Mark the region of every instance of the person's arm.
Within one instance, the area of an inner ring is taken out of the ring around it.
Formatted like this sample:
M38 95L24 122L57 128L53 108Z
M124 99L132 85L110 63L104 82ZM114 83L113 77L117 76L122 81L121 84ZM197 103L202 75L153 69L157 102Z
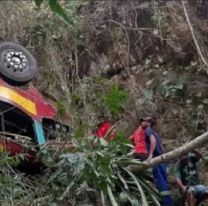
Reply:
M174 168L174 174L176 181L176 182L178 186L181 190L183 192L187 191L186 190L186 187L183 183L181 178L181 174L179 166L180 163L179 162L177 163L176 164Z
M117 135L116 132L116 130L112 130L111 134L110 134L108 139L111 141L115 139Z
M134 144L135 142L135 137L143 130L140 125L133 133L129 138L129 140L131 140Z
M132 134L128 139L132 141L133 141L133 139L134 135Z
M182 182L181 178L177 177L176 180L176 182L178 186L181 190L183 192L187 191L186 190L186 187Z
M156 147L156 139L154 135L150 135L150 139L149 137L150 140L150 144L149 155L147 160L151 160L153 156L153 153Z
M137 130L135 131L134 132L129 138L129 139L134 145L135 141L135 135Z

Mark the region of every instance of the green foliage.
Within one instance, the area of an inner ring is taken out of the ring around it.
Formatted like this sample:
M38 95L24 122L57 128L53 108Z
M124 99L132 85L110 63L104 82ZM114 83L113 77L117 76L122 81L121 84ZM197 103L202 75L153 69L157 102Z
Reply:
M161 10L160 3L156 0L152 0L151 2L151 6L153 11L153 15L151 19L152 19L153 22L156 27L160 32L161 35L163 31L168 28L168 25L167 18L166 14L162 8ZM153 32L157 32L154 34L158 34L158 31L156 30Z
M25 176L14 169L20 162L22 158L18 157L11 157L6 153L0 153L0 180L1 178L0 185L0 205L6 205L4 206L15 205L19 205L24 202L26 206L35 197L31 197L33 196L34 187L32 190L32 185L30 184L30 180Z
M104 102L106 106L107 109L113 114L117 114L121 112L124 106L128 99L128 93L120 88L119 85L113 85L111 89L107 92L104 98Z
M69 23L69 24L74 25L74 22L72 17L68 16L58 2L58 0L49 0L49 5L52 11L56 13L62 18Z
M161 94L165 96L166 97L175 97L180 95L184 88L184 79L182 75L178 75L174 81L175 82L172 82L168 80L167 80L162 83L161 90Z
M75 153L65 153L61 154L48 171L47 175L49 176L47 183L54 198L52 202L60 203L70 198L74 199L75 202L78 202L80 196L84 197L86 201L90 195L95 202L100 200L109 204L106 205L123 205L130 203L130 205L155 205L158 200L158 195L147 179L148 175L147 171L142 172L138 175L133 174L130 170L126 169L128 165L138 165L142 166L142 163L136 160L130 158L126 158L126 153L129 149L128 142L122 134L119 134L116 140L108 142L103 139L99 139L94 137L88 137L82 138L82 141L73 140L74 144L77 148Z
M114 151L113 150L117 151L117 154L127 154L129 151L129 146L131 145L129 141L126 137L122 132L117 132L116 135L116 141L111 141L109 145L107 146L109 146L109 150L110 150Z
M168 105L168 110L166 107L167 116L165 116L165 121L169 122L173 122L179 120L181 121L180 125L183 131L185 131L188 133L184 134L184 139L188 136L196 136L201 134L206 131L206 111L208 107L207 93L207 89L208 85L206 80L202 78L203 74L200 70L201 67L195 62L191 62L189 66L183 67L179 66L177 67L169 65L163 65L159 66L148 60L147 69L152 74L148 76L148 80L146 83L146 88L143 88L142 92L143 94L141 99L139 103L141 108L146 112L152 113L152 111L159 111ZM174 131L171 131L169 135L173 135ZM151 108L149 112L148 108Z
M113 120L117 118L122 115L123 111L128 99L128 95L126 91L120 88L118 85L110 84L108 79L100 77L83 77L79 82L74 89L70 95L70 110L75 110L76 114L75 115L75 120L76 128L79 128L83 124L88 125L88 129L93 130L97 127L98 123L104 119ZM87 130L87 127L84 128Z
M57 110L57 114L61 117L63 117L66 111L65 108L64 102L60 100L57 100L55 103L56 108Z
M155 93L159 93L161 95L165 98L170 99L176 99L184 96L185 86L186 81L187 77L185 74L179 71L173 71L170 65L167 65L159 67L159 65L155 64L150 64L148 68L148 69L153 71L157 69L157 75L154 76L154 78L150 78L146 83L147 88L145 89L144 90L144 99L147 101L153 101L154 99L154 95ZM154 69L150 68L154 67Z
M48 4L51 10L58 15L64 20L69 23L69 24L73 26L74 24L74 20L72 16L68 16L62 7L59 3L58 0L48 0ZM36 5L39 7L41 6L41 4L45 1L41 0L34 0Z
M74 136L76 139L83 138L87 129L88 129L87 125L81 124L79 125L78 125L74 132Z

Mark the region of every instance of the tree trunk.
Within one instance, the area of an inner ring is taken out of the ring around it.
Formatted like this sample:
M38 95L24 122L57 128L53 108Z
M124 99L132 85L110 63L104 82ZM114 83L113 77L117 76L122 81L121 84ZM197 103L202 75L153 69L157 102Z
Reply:
M174 150L159 156L154 158L151 160L147 162L144 162L144 166L142 168L141 165L137 166L129 166L128 168L133 172L138 172L142 169L144 169L148 167L152 167L156 165L161 163L166 162L173 160L178 160L178 158L197 148L204 146L208 143L208 132L205 133L197 137L193 140L181 146Z

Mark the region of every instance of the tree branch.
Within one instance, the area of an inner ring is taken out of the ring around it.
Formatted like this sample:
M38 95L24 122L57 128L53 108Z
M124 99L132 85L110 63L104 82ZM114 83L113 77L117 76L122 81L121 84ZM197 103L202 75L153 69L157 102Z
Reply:
M177 159L182 156L195 149L203 146L207 144L205 143L208 143L208 132L205 133L197 137L193 140L185 144L174 150L159 156L152 159L152 160L144 162L144 166L140 165L136 166L136 165L127 167L133 172L138 172L148 167L152 167L161 163L166 162Z
M202 52L196 38L192 25L190 21L190 19L188 15L187 9L186 8L185 3L186 2L182 1L182 4L184 12L186 19L187 22L192 35L193 40L197 50L199 57L200 55L201 60L206 67L206 72L208 72L208 64L203 54L202 53Z

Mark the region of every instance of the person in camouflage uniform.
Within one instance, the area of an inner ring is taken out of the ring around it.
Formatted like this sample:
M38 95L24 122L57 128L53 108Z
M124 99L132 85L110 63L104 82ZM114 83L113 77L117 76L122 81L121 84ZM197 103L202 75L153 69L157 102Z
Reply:
M208 187L204 185L201 185L199 179L197 169L197 163L202 157L201 153L197 152L198 151L193 151L184 156L176 163L175 168L175 175L176 181L181 193L184 195L189 206L196 206L198 202L202 201L208 197Z

